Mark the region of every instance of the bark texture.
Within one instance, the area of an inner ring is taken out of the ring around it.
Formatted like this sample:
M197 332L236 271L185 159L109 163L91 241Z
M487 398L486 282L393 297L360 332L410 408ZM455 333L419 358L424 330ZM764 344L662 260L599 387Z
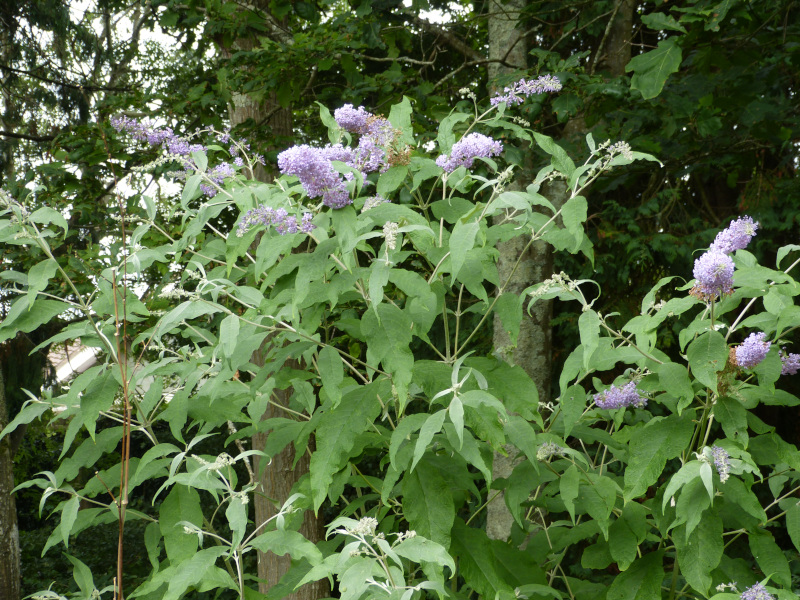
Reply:
M309 473L309 457L308 452L294 464L295 456L292 444L265 465L257 459L254 466L262 495L256 495L254 502L255 522L257 526L274 516L290 495L292 488L303 475ZM284 138L292 135L292 109L280 107L274 93L268 95L265 101L257 101L250 95L239 93L234 90L229 108L232 129L249 120L267 127L273 138ZM267 594L291 568L291 559L289 555L278 556L270 552L258 552L258 562L259 592ZM329 588L327 580L307 584L292 594L283 597L293 600L314 600L328 596ZM311 511L306 511L300 531L309 541L316 542L324 540L324 529L322 521ZM257 37L238 38L232 48L223 48L223 55L230 56L233 52L253 49L257 43ZM268 17L266 23L275 39L284 43L291 43L291 38L278 22ZM280 417L287 417L287 413L269 403L262 420ZM269 434L259 433L252 437L252 449L263 450ZM263 167L258 167L254 174L257 180L268 182L273 179L274 173ZM271 399L278 404L288 405L290 393L276 390ZM263 352L257 352L253 357L253 363L258 366L264 366ZM299 365L287 362L285 368L299 368ZM261 2L264 14L268 15L266 3ZM308 444L313 450L313 440ZM266 345L272 342L268 339Z
M512 0L508 2L493 0L489 3L488 32L490 61L488 68L490 95L498 88L498 77L527 68L527 49L519 22L526 0ZM540 392L549 388L549 361L544 357L549 351L549 315L541 314L541 307L537 305L535 314L531 318L523 317L516 345L513 345L509 335L503 328L498 316L494 317L493 345L495 352L510 363L519 365L530 375ZM501 285L507 281L505 292L518 294L528 286L547 277L552 259L545 244L537 244L526 250L527 238L523 236L497 244L498 254L497 268ZM487 534L490 539L506 540L510 535L513 519L501 491L487 507ZM517 451L510 445L506 445L505 453L495 452L493 459L493 479L508 478L518 460ZM516 172L514 180L507 186L509 190L522 191L525 187L525 173Z
M536 384L541 402L549 402L552 373L552 301L537 301L530 313L523 316L516 345L512 343L496 315L493 340L495 351L509 362L523 368ZM518 17L525 5L525 0L512 0L508 2L493 0L490 4L488 29L490 59L502 61L489 65L490 87L498 76L518 68L525 68L526 47ZM499 256L497 265L501 283L511 277L506 292L519 293L524 289L551 276L553 268L553 254L551 245L541 242L535 243L523 254L527 239L519 238L498 245ZM594 61L612 76L621 76L631 56L630 40L633 20L634 0L617 0L605 31L596 48ZM491 539L508 540L512 531L513 518L504 501L504 496L501 492L487 507L487 534ZM495 480L509 477L518 458L514 448L507 446L506 455L496 452L493 461L493 476ZM567 190L564 181L555 181L544 188L542 192L558 209L567 200ZM573 138L585 133L586 124L579 114L568 122L563 133L564 138ZM523 189L526 183L524 174L517 173L515 179L516 189ZM514 265L521 254L523 255L515 271Z
M10 437L6 436L0 443L0 600L18 600L20 592L20 559L19 536L14 495L10 494L14 487L13 462ZM0 368L0 431L8 424L8 411L5 398L5 387L2 372Z

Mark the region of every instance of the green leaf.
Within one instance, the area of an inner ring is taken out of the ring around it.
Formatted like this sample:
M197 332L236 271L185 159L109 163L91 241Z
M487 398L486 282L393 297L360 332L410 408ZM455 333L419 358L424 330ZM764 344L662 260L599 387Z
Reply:
M39 292L45 290L49 282L49 279L53 277L57 271L58 263L53 259L46 259L33 266L28 273L28 300L29 308L32 306Z
M67 310L72 308L70 304L59 300L39 299L31 308L24 296L15 300L6 314L5 318L0 325L0 343L16 336L18 332L31 332Z
M413 145L416 143L414 136L411 118L413 111L409 97L404 96L401 102L393 105L390 109L388 119L394 128L400 131L401 135L397 141L402 144Z
M167 555L171 562L176 563L191 557L197 552L198 536L194 534L186 534L179 522L189 522L198 527L202 527L203 518L198 491L182 485L175 485L161 504L159 508L159 524Z
M483 530L468 527L459 518L453 529L453 544L450 553L458 558L459 575L463 576L466 584L476 591L480 598L497 598L496 594L504 592L511 595L506 597L514 598L513 589L499 573L499 567L494 554L491 550L491 542Z
M588 207L586 199L581 196L576 196L569 199L563 206L561 210L561 214L564 225L568 231L572 234L578 244L582 240L584 233L584 224L587 218L587 213Z
M694 480L700 476L700 468L703 463L697 459L686 463L680 468L678 472L673 475L665 491L662 502L662 512L665 511L667 505L678 491L690 481Z
M242 541L246 532L247 522L247 505L243 503L241 499L237 497L232 497L229 501L225 514L231 531L233 535L232 539L232 543L235 547Z
M411 527L419 534L441 545L445 548L450 548L451 531L455 518L455 508L452 493L448 484L436 468L424 459L419 463L414 471L408 472L404 475L402 487L403 491L403 512Z
M662 600L661 587L664 576L664 572L662 564L663 551L657 551L645 555L634 562L629 569L616 577L608 589L606 600Z
M236 315L230 314L224 318L220 326L220 339L219 339L223 354L226 358L230 358L233 354L238 341L240 325L239 319Z
M181 195L181 207L185 209L188 207L189 202L197 196L199 186L202 180L202 174L198 173L195 173L188 178Z
M435 434L441 431L447 413L447 409L443 409L429 416L425 421L420 430L419 436L415 446L412 463L410 469L413 471L415 467L422 457ZM463 415L463 407L462 409L462 417Z
M65 239L68 229L68 225L67 221L59 211L49 207L41 207L32 213L29 218L31 222L47 225L54 224L63 230Z
M0 441L7 435L16 429L20 425L29 423L38 418L52 407L48 404L43 402L36 402L29 399L23 406L12 421L0 432Z
M780 264L785 257L792 251L800 251L800 245L791 244L782 247L778 250L776 258L776 267L780 269Z
M791 573L789 564L783 552L774 540L772 535L768 532L758 533L751 532L749 535L749 543L751 551L759 567L766 577L771 577L778 584L787 588L791 587Z
M385 287L389 280L390 274L392 270L391 265L384 260L376 260L372 262L369 271L369 281L368 285L369 297L372 309L377 312L377 308L383 300L384 292Z
M463 265L469 250L473 248L476 236L479 230L480 226L476 220L465 224L460 219L456 224L452 233L449 239L449 246L451 265L451 275L456 278Z
M656 370L658 374L660 383L664 388L667 393L680 400L678 414L694 400L694 391L690 381L688 372L686 367L673 362L666 362L658 366Z
M315 544L307 539L299 532L286 529L278 529L261 534L250 542L251 546L263 552L271 552L278 556L289 554L294 560L306 559L313 565L320 564L323 559L322 553Z
M786 510L786 529L796 549L800 552L800 507L795 500L790 500L790 504Z
M606 538L608 538L608 524L610 515L615 505L617 497L617 486L609 477L599 476L590 472L587 476L589 481L580 486L579 502L581 506L598 525Z
M717 391L717 373L724 368L728 358L728 348L723 336L718 331L707 331L692 342L687 349L687 357L689 361L689 365L695 378L715 392Z
M393 548L394 552L398 555L418 563L430 562L449 567L451 572L455 573L455 564L452 558L443 546L435 542L419 536L404 540Z
M681 573L692 587L703 596L707 596L712 582L711 571L717 567L723 554L723 525L721 519L712 511L705 515L690 536L686 536L682 526L677 529L674 536Z
M87 387L80 400L82 422L94 440L96 426L100 412L108 410L112 407L116 393L119 388L119 384L114 377L114 373L110 370L106 370L90 383Z
M621 571L627 570L637 556L638 546L636 535L622 518L618 518L610 525L608 533L608 548L611 556ZM629 503L627 507L636 503Z
M644 99L652 99L660 94L669 75L678 71L682 61L682 52L676 36L659 42L656 49L650 51L632 58L625 68L626 72L633 72L631 83L631 88L640 91Z
M578 496L579 492L580 477L580 473L575 465L570 465L567 469L561 476L559 483L559 496L568 511L574 524L575 521L575 500Z
M588 371L592 355L599 345L600 321L598 314L593 310L587 310L582 312L578 320L581 343L584 349L583 356L583 367Z
M649 28L657 31L666 30L678 31L683 33L687 33L686 29L671 15L663 13L649 13L651 14L641 15L641 21Z
M325 125L328 130L328 137L331 144L337 144L340 140L341 129L328 108L318 101L314 101L319 107L320 121Z
M339 354L333 346L325 346L320 350L317 360L317 365L322 383L328 396L332 401L335 407L341 401L341 391L340 387L344 379L343 363Z
M714 418L720 423L727 438L747 446L748 440L747 412L740 400L730 397L724 396L719 398L713 408Z
M400 469L396 462L397 453L404 441L408 440L413 433L418 430L428 420L429 416L427 413L416 413L414 414L405 416L397 425L396 429L392 433L389 450L390 463L395 469Z
M312 454L309 468L314 510L318 510L326 496L334 475L344 467L356 442L357 436L380 414L380 405L377 400L375 385L365 385L345 394L338 405L327 410L323 413L316 431L317 451Z
M574 163L566 151L554 142L552 138L537 132L532 133L539 147L551 156L551 161L554 168L569 178L575 169Z
M520 417L512 414L504 426L504 431L510 440L518 449L522 451L538 472L538 461L537 457L538 445L536 439L536 434L532 426L527 421Z
M377 193L380 195L386 196L401 186L408 173L408 167L405 165L397 165L390 168L379 176L377 187Z
M226 553L227 548L223 546L216 546L204 549L192 555L189 559L182 562L169 579L169 585L166 594L159 600L177 600L183 596L186 590L202 581L211 567L215 564L216 560L221 556Z
M624 476L625 487L624 497L627 502L644 494L650 486L656 483L662 472L667 460L677 457L687 448L692 436L694 425L690 418L673 415L668 417L656 417L634 433L629 444L629 464Z
M504 293L498 297L495 307L495 312L499 318L503 328L509 335L510 340L512 344L516 344L519 333L523 315L521 298L518 294L510 293Z
M63 504L60 523L60 531L63 542L67 549L69 546L69 536L77 517L80 506L80 499L78 495L74 495Z
M460 451L463 445L464 431L464 411L462 403L458 396L454 396L448 408L448 414L453 425L460 444L457 449Z
M706 489L701 479L698 477L688 482L683 488L680 496L677 501L675 511L677 519L676 525L686 522L685 537L691 536L694 530L704 517L705 512L710 506L710 500ZM699 468L702 469L702 463Z
M86 600L90 600L93 596L92 594L96 590L91 571L88 566L78 559L66 553L64 555L73 565L73 578L77 584Z
M575 384L566 389L561 395L559 403L564 416L564 437L566 438L570 433L575 424L579 421L586 407L587 401L587 395L582 386Z
M621 571L625 571L638 556L638 545L644 541L651 527L647 520L649 512L643 505L636 502L629 502L623 507L622 514L610 525L608 543L610 554L617 564Z

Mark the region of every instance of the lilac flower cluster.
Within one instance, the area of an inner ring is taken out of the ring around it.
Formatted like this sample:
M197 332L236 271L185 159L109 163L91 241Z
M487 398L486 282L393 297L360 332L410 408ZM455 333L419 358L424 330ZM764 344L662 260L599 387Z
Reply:
M753 221L752 217L746 216L734 221L724 230L717 235L714 241L710 246L710 250L716 250L728 254L740 249L744 249L755 235L759 224Z
M343 129L352 133L363 134L367 132L367 123L372 115L361 106L356 109L352 104L346 104L334 111L334 117L338 125Z
M780 357L782 362L782 366L781 375L795 375L800 369L800 354L792 353L787 353L782 348Z
M342 179L323 150L306 145L302 145L289 148L278 155L278 166L283 174L294 175L298 177L309 198L321 197L324 204L332 208L341 208L352 203L349 193Z
M732 292L734 265L732 259L727 255L719 251L710 250L695 261L693 274L697 282L696 288L704 298L712 298Z
M648 400L639 393L635 382L630 382L619 389L614 385L601 393L594 396L595 405L602 409L615 409L633 406L639 408L646 406Z
M724 294L731 293L733 288L733 280L734 264L729 254L737 250L745 248L755 234L758 224L747 216L736 220L727 228L718 234L707 252L695 261L693 273L697 283L691 293L705 300L713 299Z
M741 345L735 349L735 354L736 364L742 368L752 368L759 364L766 356L771 346L771 342L765 342L766 334L762 332L750 334Z
M521 104L526 98L532 95L538 95L549 92L557 92L562 89L562 85L558 78L551 75L541 76L534 80L527 81L523 79L504 89L503 93L495 96L490 99L491 104L494 105L504 102L510 106Z
M451 150L450 156L444 155L439 156L436 160L436 164L448 173L455 171L458 167L463 166L470 169L477 157L487 158L498 155L502 152L503 148L502 144L485 135L478 133L470 133L454 144Z
M740 596L741 600L775 600L775 597L766 590L765 586L761 583L757 583L744 591Z
M127 133L137 140L142 141L154 146L161 145L169 155L183 158L184 167L187 175L195 166L190 157L193 152L206 152L207 146L197 143L192 143L186 138L177 136L170 127L157 128L153 123L144 120L140 121L123 115L110 118L111 125L118 131ZM217 194L217 186L221 186L225 180L235 174L235 169L228 163L222 162L211 170L208 174L214 185L204 183L199 186L206 196L212 197ZM249 150L249 144L236 142L232 142L230 149L231 156L237 156L233 163L237 166L244 166L244 160L237 155L241 149ZM215 132L218 141L222 143L231 143L230 131L226 130L222 132ZM263 164L263 155L254 155L255 159Z
M727 451L721 447L716 445L711 448L711 453L713 457L715 467L719 475L721 483L724 483L730 477L730 457Z
M294 216L288 214L284 208L274 209L263 205L248 211L242 218L238 226L237 236L242 237L250 228L260 225L274 228L277 233L281 235L291 234L299 232L310 234L316 227L312 222L313 215L308 212L304 212L300 221Z
M387 119L370 114L361 107L356 109L349 103L335 111L334 116L340 126L346 130L361 135L357 146L350 148L339 144L329 145L323 148L316 148L306 145L292 147L278 155L278 163L281 173L298 177L309 198L321 197L324 204L336 210L352 203L345 181L353 178L352 174L345 175L343 179L333 166L332 161L339 161L361 172L363 181L369 173L388 169L386 146L391 146L397 134Z

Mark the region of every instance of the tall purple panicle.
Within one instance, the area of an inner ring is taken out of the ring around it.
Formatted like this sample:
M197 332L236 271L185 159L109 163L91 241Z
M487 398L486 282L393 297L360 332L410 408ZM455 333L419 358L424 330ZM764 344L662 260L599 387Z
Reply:
M782 366L781 375L795 375L800 369L800 354L792 353L786 353L785 349L781 349L781 353L780 357L782 362Z
M532 95L537 95L549 92L557 92L562 89L562 85L558 78L551 75L543 75L534 80L527 81L523 79L504 89L503 93L495 96L490 99L491 104L494 105L504 102L510 106L520 104L528 97Z
M436 160L436 164L449 173L453 172L459 167L471 168L475 159L479 157L486 158L498 155L502 152L503 148L501 143L485 135L478 133L470 133L454 144L449 155L441 155Z
M766 357L772 342L765 342L766 334L762 332L750 334L742 344L737 347L735 351L736 363L740 368L752 368L758 365Z
M633 406L639 408L646 406L648 400L639 394L636 383L632 381L620 388L618 388L614 385L601 393L594 396L595 405L602 409L615 409Z
M734 266L732 259L726 254L718 250L710 250L695 261L693 274L697 281L696 290L701 296L707 299L712 299L722 294L730 293L732 291Z
M334 111L334 117L338 125L343 129L352 133L362 134L367 132L367 121L373 116L360 105L357 109L351 104L346 104Z
M176 135L171 128L167 127L160 128L151 122L144 120L140 121L121 115L110 118L111 125L118 131L127 133L137 140L142 141L154 146L160 145L168 154L178 157L184 157L183 164L187 175L194 167L194 163L189 157L194 152L205 152L208 148L202 144L190 142L187 138ZM232 165L226 162L222 162L207 173L212 183L201 183L200 188L205 195L211 197L215 196L226 179L234 176L236 172ZM238 142L233 142L230 149L231 155L235 155L241 146L248 150L249 145ZM217 139L223 143L230 143L230 132L217 132ZM239 157L233 162L237 166L243 166L244 161ZM255 155L259 161L263 163L263 157Z
M315 228L312 222L313 215L307 212L302 215L302 220L298 220L295 216L289 215L284 208L274 209L262 205L245 213L238 225L237 236L242 237L250 228L262 225L274 228L278 234L283 235L300 232L307 233L311 233Z
M711 448L711 453L714 460L714 465L718 473L721 482L724 483L729 479L730 473L730 457L727 451L721 447L716 445Z
M352 203L349 193L342 179L323 150L306 145L302 145L289 148L278 155L278 166L283 174L294 175L298 177L309 198L321 197L324 204L332 208L341 208Z
M717 235L713 243L711 244L710 249L724 253L729 254L737 250L745 248L756 234L759 223L753 221L752 217L746 216L734 221L724 230Z
M763 584L757 583L744 591L740 596L740 600L775 600L775 597L767 591Z

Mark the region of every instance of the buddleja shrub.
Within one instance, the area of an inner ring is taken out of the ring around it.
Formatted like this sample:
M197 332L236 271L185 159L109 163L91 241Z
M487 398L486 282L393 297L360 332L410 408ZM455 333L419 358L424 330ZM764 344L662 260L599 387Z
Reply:
M68 230L62 214L5 197L0 240L39 252L42 260L27 273L4 273L20 292L0 330L2 340L58 317L68 323L50 343L74 340L99 349L105 361L74 379L63 396L32 400L4 433L55 408L55 418L69 423L59 470L29 482L59 501L60 522L47 544L48 549L100 522L146 519L145 541L153 574L128 597L174 600L194 590L231 589L243 598L259 598L244 559L254 549L292 555L293 566L279 590L330 577L340 598L551 598L628 600L687 597L794 598L786 539L800 546L799 453L752 412L759 404L795 406L800 400L775 387L781 375L796 372L799 356L782 350L800 320L793 263L780 270L794 246L779 250L776 270L759 264L744 248L758 227L749 218L734 222L694 264L695 280L677 288L692 266L679 265L642 300L642 313L626 323L592 309L595 284L560 274L515 296L496 270L497 242L520 236L529 244L542 239L560 251L593 255L583 228L588 210L584 192L601 173L648 157L622 143L598 145L587 135L588 153L579 166L549 138L525 128L509 116L526 97L559 89L556 79L542 78L508 88L487 110L455 111L439 124L435 158L414 147L411 104L405 99L384 118L350 106L320 112L332 144L289 148L277 158L282 176L270 185L248 179L260 159L222 133L212 148L130 119L115 120L116 128L166 150L165 160L183 169L184 185L179 205L159 204L146 196L123 217L132 233L116 252L123 264L109 268L107 262L79 265L98 283L88 296L72 284L75 266L55 252ZM581 339L558 377L559 396L540 405L536 388L523 369L497 357L508 352L479 353L495 313L514 341L530 303L554 297L577 302ZM251 498L259 492L250 461L258 454L266 461L291 443L297 455L310 453L310 470L272 521L254 524ZM524 191L507 190L514 169L498 167L501 133L537 147L551 159ZM78 472L125 442L125 425L97 429L98 420L124 422L129 407L131 435L149 443L150 449L78 485ZM488 539L482 525L490 502L505 502L515 522L509 543ZM297 532L299 510L339 514L328 526L328 542L316 546ZM658 328L681 319L680 352L670 356L659 345ZM492 454L516 449L519 457L508 479L492 480ZM212 434L226 437L227 454L198 456L196 444ZM96 595L90 570L73 558L81 598ZM555 206L540 191L550 181L567 188L565 201ZM135 512L124 505L145 486L159 490ZM264 450L246 450L246 438L257 432L270 433ZM232 232L219 229L230 209L240 216ZM261 420L269 403L276 405L284 417ZM211 166L207 156L230 152L232 160ZM158 439L161 421L168 423L173 439ZM72 443L82 428L89 436L75 448Z

